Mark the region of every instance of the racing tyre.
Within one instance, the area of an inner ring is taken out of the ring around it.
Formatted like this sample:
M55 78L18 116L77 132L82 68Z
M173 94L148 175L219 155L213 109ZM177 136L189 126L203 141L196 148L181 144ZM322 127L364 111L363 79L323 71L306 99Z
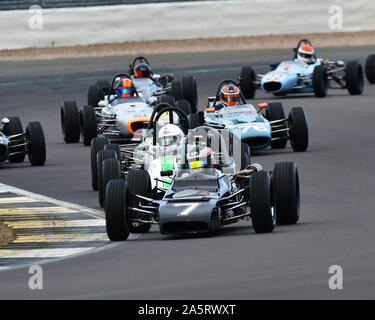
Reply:
M326 97L328 92L328 79L327 70L325 66L319 65L314 68L313 75L313 80L312 78L314 92L316 97Z
M243 94L246 99L252 99L255 97L256 89L256 85L255 80L256 82L256 76L254 71L252 67L248 66L250 67L244 67L241 69L240 78L240 88Z
M364 85L364 77L362 65L357 61L349 61L346 67L345 75L347 88L348 92L352 95L358 95L362 94Z
M173 96L176 101L184 99L183 86L181 81L177 80L173 80L171 84L171 96Z
M99 186L99 197L102 197L102 201L104 206L105 206L105 198L106 188L109 181L113 179L121 179L121 168L120 161L117 159L105 159L102 163L102 173L101 186Z
M173 96L169 95L161 95L160 98L160 102L169 104L169 105L173 107L174 105L175 107L175 100Z
M150 193L151 189L151 182L149 174L146 170L130 170L127 174L126 180L127 180L129 191L131 193L146 196ZM140 224L134 225L136 224L129 224L129 229L131 233L145 233L149 231L151 227L151 224Z
M290 112L288 120L289 126L289 133L291 145L294 151L299 152L306 151L308 144L308 129L306 116L303 108L299 107L293 107Z
M104 99L104 94L108 93L110 85L108 81L104 80L100 80L94 85L90 85L89 89L88 90L88 105L93 105L91 106L97 107L99 102L100 101Z
M190 129L194 129L204 124L200 122L202 121L201 120L198 114L196 114L192 113L188 115L188 119L189 127Z
M366 61L365 69L367 80L368 78L369 83L374 84L375 84L375 54L371 55L369 55Z
M98 138L94 138L91 142L91 148L90 152L91 160L91 169L92 187L94 191L98 191L98 186L97 165L97 153L102 150L106 144L109 144L109 139L105 137L96 137Z
M81 113L82 132L83 140L85 146L89 146L91 144L91 140L97 136L97 123L96 116L94 108L90 105L87 105L82 108Z
M127 222L127 209L129 205L128 202L128 187L126 181L119 179L117 180L112 180L107 184L106 195L106 206L105 211L106 227L107 235L111 241L120 241L127 240L129 234L129 230Z
M274 197L274 205L276 217L276 223L280 225L296 224L300 216L300 201L299 180L297 166L292 162L279 162L274 165L272 180L272 184Z
M118 144L109 143L109 144L104 145L104 150L111 150L115 151L116 155L118 160L121 161L122 157L121 158L121 153L120 148Z
M9 136L23 133L23 129L22 124L19 118L20 117L15 116L13 117L8 117L9 121L9 123L4 126L4 135ZM25 154L17 154L8 157L9 162L14 163L18 163L23 162L25 158ZM15 148L12 148L12 152L21 152L25 150L24 147L19 147ZM20 139L12 139L12 144L14 141L14 144L18 144L18 142L23 143L23 137L18 138Z
M266 117L268 121L273 121L283 119L285 119L285 114L284 109L282 103L278 102L272 102L274 103L269 103L267 108L266 111L265 117ZM280 139L272 141L271 142L271 148L276 149L286 148L285 147L287 143L287 133L286 131L284 132L276 133L272 134L272 138L280 138ZM276 130L285 129L287 124L283 123L279 123L281 124L275 124L278 126L274 129ZM271 128L272 130L272 126L271 124Z
M78 143L80 139L80 119L78 110L77 105L75 101L64 101L64 102L61 108L61 122L63 138L66 143Z
M117 157L115 151L111 150L102 150L98 152L97 157L97 172L98 182L97 180L98 186L98 190L99 194L98 195L99 203L101 207L104 207L104 196L103 198L104 191L102 187L103 186L102 179L103 176L102 173L103 166L102 165L105 159L117 159Z
M262 171L253 173L250 178L250 186L249 190L251 214L251 218L253 227L256 233L268 233L273 231L275 224L275 218L272 209L271 186L270 176L268 172Z
M182 77L183 91L184 99L188 100L190 104L192 113L196 113L197 111L198 100L197 87L196 79L192 76Z
M185 100L180 100L176 102L176 107L177 107L186 113L186 115L188 115L192 113L191 111L191 107L189 101Z
M241 170L245 169L245 168L251 164L250 146L249 145L245 143L241 143Z
M32 166L44 166L46 159L46 149L45 138L43 130L40 123L36 121L37 122L31 122L27 125L26 132L26 140L27 144L28 156L30 162Z

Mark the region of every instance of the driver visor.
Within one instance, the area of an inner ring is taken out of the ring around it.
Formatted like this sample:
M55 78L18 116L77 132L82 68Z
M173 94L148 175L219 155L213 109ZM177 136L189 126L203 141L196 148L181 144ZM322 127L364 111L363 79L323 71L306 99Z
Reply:
M224 101L227 102L239 102L240 100L240 96L238 95L224 95L220 98Z
M150 78L150 71L148 70L136 70L134 73L135 77L138 78Z
M192 161L194 162L189 162L189 169L193 169L206 167L207 166L207 162L205 161Z
M131 94L129 95L133 94L133 90L131 89L123 88L119 88L118 90L121 95L127 94Z

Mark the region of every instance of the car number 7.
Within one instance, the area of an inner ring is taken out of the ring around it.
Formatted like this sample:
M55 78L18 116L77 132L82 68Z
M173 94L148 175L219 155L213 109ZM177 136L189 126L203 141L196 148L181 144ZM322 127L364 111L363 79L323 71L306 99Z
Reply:
M178 216L186 216L190 215L190 213L198 207L200 206L200 204L199 202L196 202L192 203L175 203L174 206L177 207L187 207L186 209L181 212L176 215Z

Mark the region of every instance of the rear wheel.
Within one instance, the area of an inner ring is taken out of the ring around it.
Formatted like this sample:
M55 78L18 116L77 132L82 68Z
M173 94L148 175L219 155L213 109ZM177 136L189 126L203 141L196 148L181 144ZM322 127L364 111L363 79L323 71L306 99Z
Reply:
M364 85L364 78L362 65L357 61L349 61L346 67L345 75L347 88L348 92L352 95L358 95L362 94Z
M46 147L44 133L40 123L38 122L31 122L27 125L26 132L27 148L29 160L32 166L41 166L45 164L46 158Z
M190 104L192 113L196 113L197 112L198 98L197 89L197 85L195 77L192 76L182 77L183 91L184 99L188 100Z
M289 126L289 133L291 145L294 151L299 152L307 150L308 144L308 129L306 116L303 108L299 107L293 107L290 112L288 120Z
M128 184L129 192L132 193L143 196L147 196L151 190L151 183L149 173L145 170L130 170L127 174L126 180ZM135 233L145 233L149 231L151 227L151 224L131 223L130 222L129 227L130 232ZM148 221L151 218L147 217ZM136 204L131 204L134 205Z
M160 98L160 102L169 104L169 105L173 107L175 104L175 100L173 96L169 95L161 95Z
M93 105L91 106L97 107L99 102L100 101L104 99L104 96L109 89L110 85L108 81L104 80L100 80L94 85L90 85L89 89L88 90L88 105Z
M190 129L194 129L204 124L202 122L201 124L201 119L199 115L197 114L192 113L188 115L188 119L189 127Z
M121 179L121 168L120 161L117 159L105 159L102 163L102 178L101 180L102 184L100 188L99 186L99 193L101 193L103 204L105 206L106 193L106 189L107 185L111 180L116 179Z
M276 220L277 224L284 225L297 223L300 216L300 204L299 181L298 173L296 165L292 162L281 162L274 165L272 181L274 195Z
M75 101L65 101L61 107L61 122L63 138L66 143L78 143L80 138L80 120L77 105Z
M255 233L268 233L273 231L275 224L275 219L272 210L271 188L270 177L268 172L261 171L253 173L250 178L250 190L249 188L250 196L251 219Z
M170 92L172 96L173 96L176 101L184 99L183 86L181 81L177 80L173 80L171 84L171 92Z
M256 89L256 85L255 80L256 82L256 76L254 71L252 67L248 66L249 67L244 67L241 69L240 78L240 88L246 99L252 99L255 97Z
M91 140L97 136L97 123L96 116L94 108L90 105L87 105L82 108L81 113L82 127L82 131L83 141L85 146L89 146L91 144Z
M120 180L112 180L108 183L106 191L106 206L105 210L106 226L107 235L111 241L118 241L127 240L129 234L129 230L127 222L127 207L129 206L128 189L127 183L123 180L119 179Z
M106 144L109 144L109 139L105 137L96 137L98 138L94 138L91 142L91 148L90 152L91 158L91 171L92 187L94 191L98 191L98 187L97 166L97 153L102 150Z
M97 167L98 187L98 197L99 203L101 207L104 207L104 194L102 178L103 178L102 172L104 160L109 159L117 159L116 153L112 150L102 150L98 152L97 157Z
M121 158L121 153L120 148L118 144L108 143L110 144L105 144L104 146L104 150L111 150L115 151L118 160L121 161L122 157Z
M284 109L282 103L278 102L272 102L274 103L269 103L267 108L266 111L266 115L265 115L268 121L273 121L278 120L285 119L285 114ZM287 143L287 133L285 130L284 132L276 133L272 134L272 138L280 138L271 142L271 148L276 149L285 148L285 147ZM284 121L280 123L277 123L277 128L276 126L275 130L285 129L287 127Z
M177 107L186 113L186 115L187 115L191 114L192 110L191 112L191 107L189 101L185 100L180 100L176 102L176 107Z
M326 67L322 65L319 65L314 68L313 75L313 80L312 78L314 92L316 97L326 97L328 92L328 78L327 71Z
M23 134L23 129L22 124L19 118L20 117L15 116L13 117L8 117L9 121L4 127L4 133L6 136L10 136L18 134ZM9 162L14 163L18 163L23 162L25 158L25 154L24 153L22 154L18 154L9 156L8 158ZM18 138L11 139L13 144L17 144L25 142L22 136ZM23 147L15 147L17 148L12 148L12 152L24 152L25 148Z
M365 69L366 73L366 76L370 84L375 84L375 54L372 55L369 55L366 61Z

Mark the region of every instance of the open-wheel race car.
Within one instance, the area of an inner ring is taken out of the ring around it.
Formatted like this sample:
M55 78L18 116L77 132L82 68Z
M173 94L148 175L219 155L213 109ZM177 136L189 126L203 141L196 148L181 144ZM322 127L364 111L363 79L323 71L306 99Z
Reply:
M11 163L20 163L24 161L26 155L27 155L32 166L41 166L45 164L46 158L46 147L44 133L40 123L36 121L28 123L25 132L18 116L14 116L12 117L7 117L2 119L0 126L0 162L4 162L8 160Z
M308 144L308 127L304 109L301 107L292 107L287 118L282 103L276 102L259 104L257 109L252 105L246 102L245 98L239 88L239 84L232 80L227 79L220 82L215 97L208 97L208 104L205 110L188 116L191 128L194 128L202 125L206 125L218 129L224 129L232 131L240 137L242 142L247 143L251 149L262 149L270 146L273 148L285 148L288 140L289 140L294 151L306 151ZM228 90L229 99L236 100L231 103L223 100L223 91Z
M192 112L196 112L198 100L197 87L196 79L192 76L185 76L180 80L174 79L174 75L171 73L167 73L162 75L153 73L150 63L145 57L140 56L135 58L129 66L128 74L132 80L137 91L144 102L147 102L150 97L163 95L167 94L173 96L176 101L181 100L188 100L191 106ZM105 95L108 95L108 91L110 88L110 82L106 80L99 80L96 84L90 85L88 91L88 104L96 107L101 100L103 100Z
M362 94L364 85L364 74L362 65L356 60L350 61L345 65L344 61L338 60L334 61L325 59L317 58L314 50L310 41L306 39L302 39L294 50L295 54L293 60L280 62L281 63L271 64L271 70L265 74L256 74L251 66L243 67L239 76L241 89L246 99L251 99L255 97L256 89L260 88L266 93L272 93L278 96L284 96L288 94L298 94L313 93L318 97L324 97L328 94L328 89L346 89L352 95L358 95Z
M188 114L191 113L191 106L188 100L176 100L172 95L163 94L148 97L147 100L141 94L133 79L128 74L119 74L114 77L104 98L100 101L96 107L92 105L85 105L79 111L75 101L65 101L61 107L61 121L63 137L66 143L78 143L82 134L84 145L89 146L92 139L99 135L103 135L113 139L121 140L126 143L137 139L138 131L147 127L151 115L155 106L162 102L166 102L183 110Z
M99 137L92 140L91 149L91 156L92 158L91 167L93 187L97 187L100 205L104 207L106 184L112 179L126 178L128 180L133 178L132 173L128 177L129 170L143 169L147 171L151 177L152 187L164 189L166 186L160 175L160 171L170 170L174 171L177 167L178 162L177 151L179 145L188 132L188 122L186 113L182 110L166 103L160 103L154 110L147 129L144 133L140 144L123 145L111 144L108 139Z
M290 162L276 163L272 172L265 171L259 164L247 164L244 169L239 168L229 155L227 144L218 130L205 126L190 130L180 149L181 158L179 169L174 171L168 170L159 173L170 186L166 189L152 188L150 176L146 170L135 170L129 171L127 180L119 179L110 180L107 185L105 206L106 228L109 239L113 241L126 240L131 232L148 232L151 224L158 224L161 234L193 234L210 233L225 225L240 221L245 218L251 218L253 228L256 233L265 233L272 232L276 224L295 224L300 218L300 203L298 171L295 164ZM129 179L130 173L135 178Z

